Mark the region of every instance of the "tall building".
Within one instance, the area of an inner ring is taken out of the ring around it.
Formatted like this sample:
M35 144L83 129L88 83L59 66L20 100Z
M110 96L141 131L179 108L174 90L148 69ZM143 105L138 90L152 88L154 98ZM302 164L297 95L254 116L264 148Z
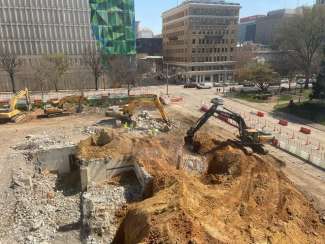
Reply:
M317 4L325 4L325 0L317 0L316 3Z
M145 28L140 28L139 32L138 33L138 37L137 37L138 39L143 38L153 38L154 36L154 34L152 30L148 28L144 27Z
M4 50L24 56L37 55L41 55L51 53L64 53L70 55L78 55L82 53L85 48L91 47L95 47L95 42L91 32L90 21L90 13L89 0L26 0L22 1L2 0L0 2L0 50Z
M240 19L239 30L239 42L243 43L244 42L255 42L256 40L256 20L259 18L265 17L265 15L254 15L256 16L252 16L243 18Z
M285 19L296 14L300 11L302 11L301 7L296 9L282 9L269 12L266 17L258 18L256 21L256 42L265 45L270 45L275 41L278 31Z
M237 39L237 31L239 16L240 5L236 3L228 3L224 1L214 0L187 0L178 6L167 11L162 14L163 22L163 47L164 61L171 67L171 71L176 70L182 70L185 79L199 82L206 81L217 82L233 79L234 59L234 55Z
M134 7L134 0L89 0L91 11L91 24L92 30L97 42L97 44L102 51L109 55L134 55L136 52L135 48L136 42L136 25Z

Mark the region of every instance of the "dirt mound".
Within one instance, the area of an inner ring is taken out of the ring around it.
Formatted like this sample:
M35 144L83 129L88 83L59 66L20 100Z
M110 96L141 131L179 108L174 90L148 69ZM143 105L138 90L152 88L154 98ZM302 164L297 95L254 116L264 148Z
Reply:
M207 172L203 175L196 176L177 169L182 155L182 138L173 135L142 138L132 138L125 134L113 136L112 141L102 147L91 146L91 142L86 140L78 150L89 157L96 156L126 154L130 156L146 169L153 177L153 183L152 196L140 202L130 204L125 218L115 239L114 243L324 243L325 237L325 227L321 223L317 212L306 198L282 173L278 162L270 156L247 155L230 142L221 143L212 140L210 135L202 135L197 138L198 152L207 158Z

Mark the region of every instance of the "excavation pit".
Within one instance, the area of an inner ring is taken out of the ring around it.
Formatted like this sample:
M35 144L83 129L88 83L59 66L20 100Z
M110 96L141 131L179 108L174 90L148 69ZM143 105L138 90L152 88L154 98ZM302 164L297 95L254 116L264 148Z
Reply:
M74 166L74 156L76 152L76 146L72 145L68 145L70 146L63 146L55 147L47 149L42 149L32 154L33 162L34 160L35 164L39 166L39 167L42 171L47 170L51 172L56 172L60 175L68 174L73 170Z

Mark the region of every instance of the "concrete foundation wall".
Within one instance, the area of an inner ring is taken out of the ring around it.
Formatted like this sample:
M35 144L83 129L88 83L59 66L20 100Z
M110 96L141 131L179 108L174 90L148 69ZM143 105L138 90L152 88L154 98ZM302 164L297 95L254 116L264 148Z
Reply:
M39 151L35 153L34 158L42 170L56 171L60 174L65 174L70 172L70 162L71 156L75 155L76 147L74 146L67 146L69 147L65 147L55 148Z
M112 178L113 177L121 173L128 171L134 171L141 186L142 190L144 196L148 196L152 194L152 177L147 173L143 167L140 167L138 163L134 162L130 162L127 160L115 161L109 158L104 159L99 159L87 161L81 161L80 172L81 183L81 187L82 191L86 191L88 187L91 183L101 183Z

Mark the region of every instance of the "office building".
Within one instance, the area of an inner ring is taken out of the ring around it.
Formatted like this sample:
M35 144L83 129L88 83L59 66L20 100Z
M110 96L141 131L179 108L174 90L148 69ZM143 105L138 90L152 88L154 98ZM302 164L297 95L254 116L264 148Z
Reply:
M158 38L140 38L136 40L136 45L137 55L142 54L142 55L153 56L161 56L162 54L162 38L156 37Z
M243 18L240 19L239 30L239 41L240 43L249 42L255 42L256 40L256 20L259 18L265 17L265 15L254 15L256 16L252 16Z
M41 55L51 53L64 53L70 55L78 55L82 53L85 48L94 47L96 46L91 30L90 23L90 15L89 0L26 0L22 1L0 0L0 50L4 50L15 53L22 56Z
M234 60L234 53L237 41L237 34L240 6L239 4L215 0L187 0L178 6L162 13L163 23L163 48L164 62L168 64L170 72L182 70L182 75L188 80L199 82L207 81L216 82L228 80L233 80Z
M325 4L325 0L317 0L316 3L317 4Z
M265 45L272 45L272 43L276 40L278 31L285 19L296 14L303 9L301 8L297 9L284 9L272 11L268 13L266 17L258 18L256 21L256 42Z

